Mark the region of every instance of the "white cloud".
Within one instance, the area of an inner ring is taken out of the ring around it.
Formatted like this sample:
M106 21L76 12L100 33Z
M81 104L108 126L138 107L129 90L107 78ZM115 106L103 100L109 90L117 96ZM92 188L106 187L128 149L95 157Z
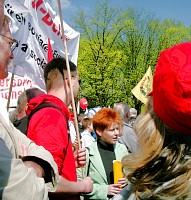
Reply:
M71 6L71 2L68 0L62 0L61 2L61 6L65 9L70 7Z
M67 23L70 23L71 21L71 16L73 16L75 12L79 9L75 6L74 6L71 0L60 0L63 18ZM57 14L59 14L58 3L58 1L56 0L46 0Z
M60 0L62 10L68 9L71 8L71 1L67 0ZM51 6L56 10L58 10L58 5L57 1L53 0L49 0Z

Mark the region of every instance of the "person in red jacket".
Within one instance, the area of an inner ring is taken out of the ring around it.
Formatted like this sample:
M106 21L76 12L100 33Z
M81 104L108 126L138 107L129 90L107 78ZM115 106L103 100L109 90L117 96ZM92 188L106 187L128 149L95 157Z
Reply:
M71 85L69 81L66 64L66 60L63 58L55 58L48 63L45 67L44 71L44 75L47 93L34 98L29 102L28 107L27 114L30 114L31 111L44 102L48 102L54 104L57 108L50 107L46 107L41 109L32 116L29 122L27 136L37 144L42 146L49 151L50 151L53 156L55 161L57 164L60 176L60 181L58 185L57 193L51 194L55 197L60 191L60 196L63 198L62 194L68 192L66 193L71 193L72 196L64 197L64 199L80 199L80 193L88 193L92 191L93 183L90 177L86 177L79 182L77 182L76 167L82 167L85 163L85 149L79 149L73 153L72 149L72 145L68 129L69 112L68 107L71 103L72 100L71 87L73 87L73 95L76 99L79 91L79 79L76 65L70 61Z

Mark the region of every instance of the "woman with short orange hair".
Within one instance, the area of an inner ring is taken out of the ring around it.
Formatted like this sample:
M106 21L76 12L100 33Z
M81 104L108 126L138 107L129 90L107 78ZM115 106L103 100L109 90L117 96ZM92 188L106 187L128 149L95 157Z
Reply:
M83 195L85 200L88 199L99 199L106 200L119 193L122 189L127 183L125 178L120 178L117 184L114 184L113 171L113 160L121 160L123 156L128 154L127 148L124 145L117 142L118 137L121 133L122 120L119 115L114 109L106 108L101 108L95 115L92 120L94 132L96 133L97 137L97 142L93 142L87 149L86 153L87 159L86 157L87 162L85 167L86 175L92 178L94 182L93 186L93 190L91 193Z

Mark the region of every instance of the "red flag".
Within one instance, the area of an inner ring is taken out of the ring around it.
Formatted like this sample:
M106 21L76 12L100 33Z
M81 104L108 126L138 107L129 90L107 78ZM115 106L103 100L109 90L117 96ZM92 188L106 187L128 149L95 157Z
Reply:
M48 53L47 58L48 56L48 62L49 62L53 59L52 46L51 48L50 38L48 38Z

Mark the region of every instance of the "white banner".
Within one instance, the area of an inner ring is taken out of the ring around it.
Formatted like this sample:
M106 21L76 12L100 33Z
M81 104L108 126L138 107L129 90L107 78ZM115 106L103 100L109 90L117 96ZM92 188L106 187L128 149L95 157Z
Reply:
M12 91L11 94L10 103L9 107L16 107L18 98L20 94L24 91L29 88L36 87L40 88L30 79L31 78L24 76L26 77L22 77L15 75L14 75ZM7 78L2 80L0 80L0 97L5 99L8 100L10 85L11 81L12 73L9 72L9 74Z
M64 48L62 40L61 27L60 22L60 18L47 2L43 0L5 0L5 10L11 17L12 21L11 30L13 38L17 39L19 43L18 47L14 51L14 57L13 63L14 69L10 69L9 71L22 76L26 75L32 79L39 86L44 89L43 69L47 62L48 38L50 38L52 48L54 57L64 56ZM77 32L64 22L64 27L65 35L67 43L68 56L70 60L77 64L78 53L79 45L79 40L80 34Z

